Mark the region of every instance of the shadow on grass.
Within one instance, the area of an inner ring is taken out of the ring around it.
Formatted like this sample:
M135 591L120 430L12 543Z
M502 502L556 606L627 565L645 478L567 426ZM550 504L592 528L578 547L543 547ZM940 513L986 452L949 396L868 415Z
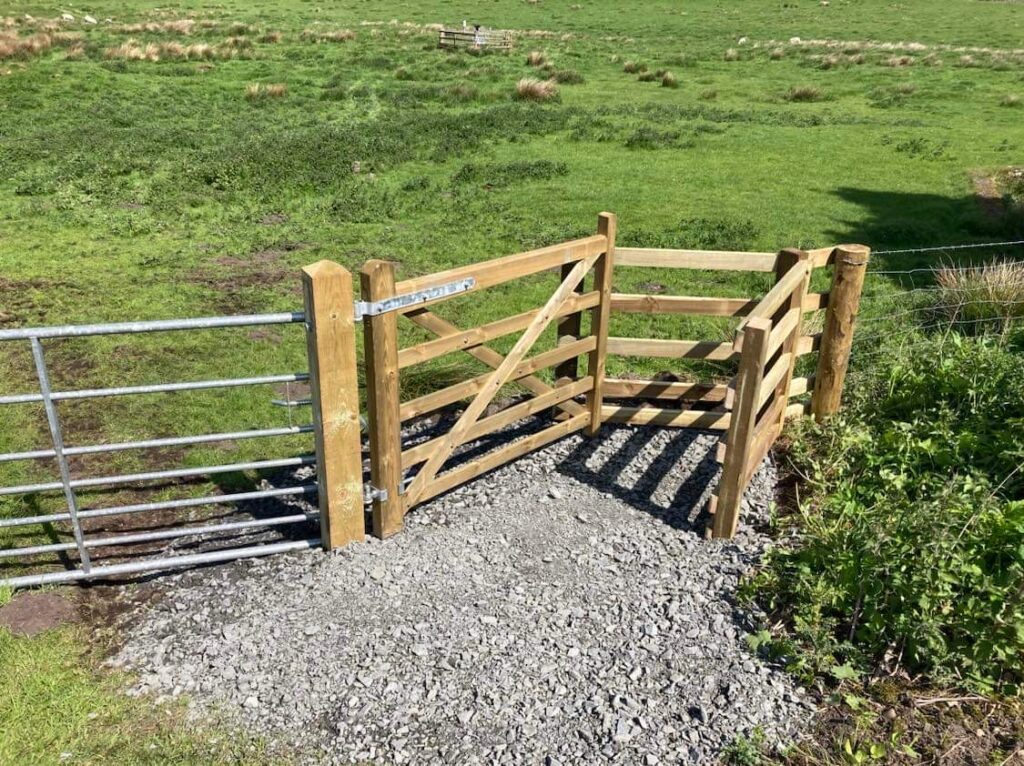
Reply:
M1024 239L1024 209L1010 200L987 197L977 194L954 197L932 194L895 192L843 187L834 192L835 196L862 209L863 215L855 220L842 221L842 227L828 233L833 241L866 244L876 251L954 246ZM934 250L922 253L877 254L873 260L873 268L888 270L929 269L942 265L968 266L987 262L997 257L1024 258L1024 246L990 248ZM930 272L913 274L913 285L918 286L934 281ZM900 279L901 275L891 275L893 280L906 286L908 279Z

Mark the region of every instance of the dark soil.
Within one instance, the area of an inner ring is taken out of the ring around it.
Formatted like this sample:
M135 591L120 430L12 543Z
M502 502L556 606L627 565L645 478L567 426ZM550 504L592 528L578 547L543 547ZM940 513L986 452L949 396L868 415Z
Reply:
M0 627L4 627L16 635L31 637L76 621L79 615L74 602L55 593L47 592L23 591L0 609Z
M859 762L843 751L848 740L853 752L869 753L872 746L884 748L884 756L863 762L894 764L934 764L944 766L1019 766L1024 763L1024 709L1020 702L1006 703L925 687L915 687L906 682L886 680L871 685L862 695L857 712L841 702L819 710L811 738L779 761L788 766L802 766Z

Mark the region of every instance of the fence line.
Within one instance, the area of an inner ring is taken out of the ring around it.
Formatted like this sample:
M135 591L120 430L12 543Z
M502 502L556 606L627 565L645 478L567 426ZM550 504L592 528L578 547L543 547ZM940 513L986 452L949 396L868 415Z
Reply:
M1013 240L1009 241L969 244L934 246L888 250L877 250L873 251L874 255L912 254L930 252L939 252L972 249L981 249L1011 246L1017 246L1024 245L1024 240Z
M45 404L53 447L0 454L0 462L46 459L57 460L61 480L0 487L0 496L64 491L66 511L0 519L0 528L70 522L74 538L0 551L0 560L78 552L76 568L0 580L18 586L163 569L313 547L334 548L365 537L364 505L371 505L372 532L382 538L400 530L411 507L578 430L594 437L603 422L704 428L726 432L719 452L726 469L716 491L715 537L734 535L743 492L788 417L810 411L820 418L836 412L850 354L850 340L869 250L861 246L753 253L615 247L615 215L601 214L597 235L398 282L391 263L370 260L362 270L362 301L354 300L351 273L326 260L303 269L304 312L1 330L0 341L30 341L36 361L40 392L0 396L0 404ZM43 339L240 327L260 324L302 324L310 372L64 391L51 391L42 354ZM56 404L61 401L271 384L285 383L288 426L64 447ZM315 436L316 452L271 459L100 476L73 476L68 457L301 434ZM79 509L77 491L85 488L315 464L316 483L256 491ZM772 272L775 285L760 299L626 294L612 293L613 266ZM80 521L217 504L317 494L319 512L281 512L264 519L236 520L101 536ZM460 329L431 310L436 303L534 274L561 271L561 281L544 306L474 328ZM89 552L116 546L184 539L318 521L321 538L95 566ZM611 312L735 318L740 324L733 342L607 337ZM730 384L607 378L606 354L737 362L741 371ZM492 370L402 403L400 370L454 352L466 352ZM448 461L459 448L515 422L550 411L554 425L454 467ZM401 423L470 399L447 434L403 449ZM364 485L354 322L363 322L371 483ZM515 381L534 397L491 413L489 407L500 389ZM398 320L407 320L436 337L399 348ZM832 267L830 291L808 292L814 268ZM819 351L815 374L794 378L798 357ZM819 333L805 333L804 315L824 310L826 327ZM557 328L555 349L538 353L532 348L551 324ZM507 355L490 348L491 340L522 332ZM291 406L311 406L312 423L293 424ZM308 381L312 391L307 399L292 400L290 383ZM645 399L644 406L605 403L605 399ZM554 384L534 374L554 366ZM581 313L590 312L590 330L581 332ZM579 358L587 357L586 374L580 375ZM593 272L593 289L583 286Z

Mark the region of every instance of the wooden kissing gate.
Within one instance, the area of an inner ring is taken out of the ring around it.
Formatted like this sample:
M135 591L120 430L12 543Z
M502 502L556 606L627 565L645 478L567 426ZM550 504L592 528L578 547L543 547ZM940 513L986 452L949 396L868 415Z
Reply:
M361 269L361 301L354 300L351 273L326 260L303 269L323 546L329 550L364 538L367 503L372 534L384 538L401 531L405 515L417 505L578 430L595 437L603 423L648 424L716 430L724 435L716 455L723 469L710 505L710 535L727 539L736 533L743 492L789 418L812 412L820 420L838 411L869 250L858 245L764 253L616 248L616 217L602 212L595 235L531 251L396 282L393 263L372 259ZM612 293L613 268L631 266L682 269L774 272L774 286L761 300ZM446 300L554 270L561 279L543 306L467 329L458 327L431 309ZM734 342L609 338L609 321L616 312L737 317ZM605 377L607 354L738 362L737 374L728 382L639 381ZM408 400L401 400L403 370L454 352L465 352L490 371ZM470 460L451 465L456 450L521 420L551 412L552 424ZM402 424L468 401L447 432L403 449ZM369 484L363 481L355 323L362 322L369 451ZM531 396L490 413L500 389L514 382ZM403 348L399 340L400 318L431 335L428 340ZM829 292L810 293L813 270L831 265L833 273ZM817 351L816 372L805 377L795 376L798 358ZM556 347L530 355L543 333L555 324ZM521 332L506 355L488 346L491 340ZM824 311L824 328L818 333L808 333L804 315ZM536 373L554 367L552 383ZM579 358L586 357L585 375L579 376Z

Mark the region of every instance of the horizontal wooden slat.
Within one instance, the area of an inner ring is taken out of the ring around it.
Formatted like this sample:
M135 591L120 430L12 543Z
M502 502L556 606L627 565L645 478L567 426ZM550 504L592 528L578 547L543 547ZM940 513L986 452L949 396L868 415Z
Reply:
M712 430L724 430L729 427L730 413L718 411L665 409L654 407L621 407L613 405L604 405L602 409L602 422L638 425L652 425L672 427L702 428Z
M782 276L765 296L747 316L744 323L756 318L766 319L770 320L792 295L809 273L811 267L805 262L801 262L794 266Z
M825 247L807 251L810 256L810 261L813 268L823 267L829 265L833 262L833 257L836 247Z
M785 412L785 416L787 420L791 418L804 416L810 413L811 409L811 401L799 402L793 403L787 406Z
M662 340L649 340L629 338L609 337L607 341L607 352L614 355L680 359L687 358L721 361L732 359L737 356L731 344L702 341Z
M775 269L776 253L760 252L716 251L671 249L636 248L616 247L614 260L615 266L629 266L708 270L728 270L769 272Z
M593 388L593 378L589 377L560 386L545 394L539 395L519 404L507 408L493 415L479 420L468 430L463 443L472 442L503 427L564 401L588 392ZM444 438L443 436L422 443L402 452L402 469L407 470L413 466L428 459L435 449L440 445Z
M793 358L791 353L782 353L771 368L764 375L759 386L757 401L757 409L760 410L776 390L786 375Z
M470 349L507 334L525 329L536 316L540 309L535 309L454 334L437 338L399 351L398 357L399 369L424 362L451 352ZM587 293L570 296L555 316L564 316L594 307L600 303L600 294L595 291ZM424 309L409 313L410 319Z
M726 386L693 382L638 380L614 378L605 378L603 390L605 398L648 398L695 401L722 401L726 393Z
M774 355L783 344L797 331L801 318L801 310L794 308L787 312L783 317L772 329L768 339L767 348L767 354L769 358Z
M814 375L806 377L792 378L787 394L790 397L800 396L807 393L813 389L814 383Z
M670 314L705 316L743 316L756 306L756 301L747 299L739 299L708 297L666 296L637 294L624 294L612 293L611 298L611 310L625 313Z
M406 402L400 405L400 419L404 421L436 410L474 395L478 392L491 377L492 373L488 372L471 379ZM510 378L510 382L527 376L538 370L555 365L569 358L591 352L596 346L596 339L591 336L537 355L524 361L516 367Z
M530 436L513 442L478 459L440 475L425 487L418 500L423 502L480 475L586 427L590 420L590 412L585 412Z
M810 292L805 296L802 308L804 312L808 312L827 308L829 293L825 292L822 293Z
M819 350L821 339L821 333L819 332L805 336L801 336L797 344L796 351L797 356L801 356Z
M398 294L412 293L473 277L476 281L474 287L459 296L515 279L583 260L607 251L607 239L602 234L588 237L535 250L472 264L398 282L395 289ZM406 309L401 313L407 313L439 301L428 301Z

